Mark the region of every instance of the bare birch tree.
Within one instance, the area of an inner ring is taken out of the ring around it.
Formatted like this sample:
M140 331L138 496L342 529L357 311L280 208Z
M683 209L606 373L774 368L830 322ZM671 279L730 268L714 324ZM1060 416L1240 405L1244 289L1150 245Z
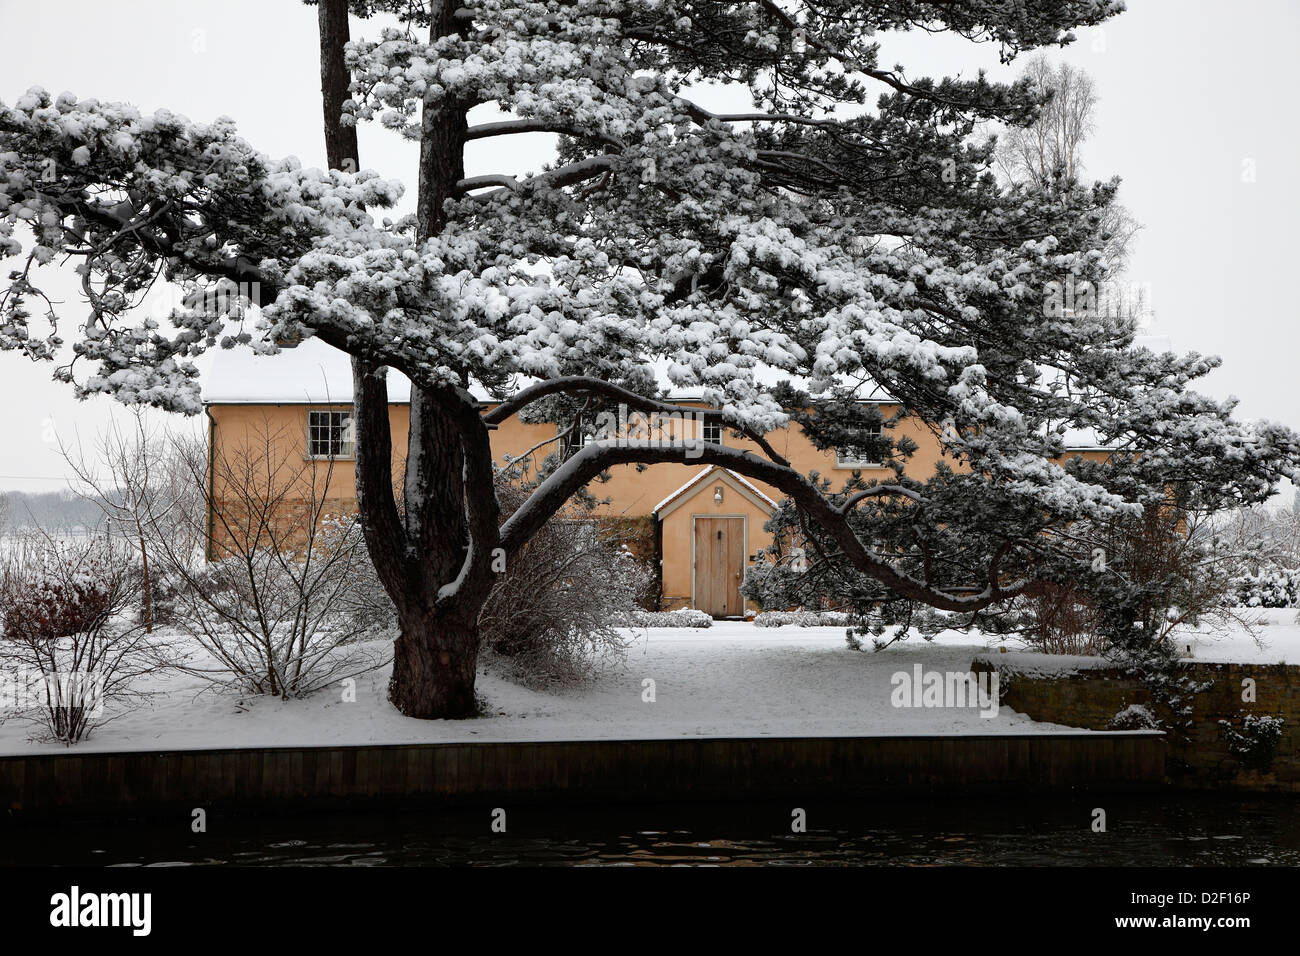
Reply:
M1029 59L1019 77L1042 102L1037 119L1028 125L1010 126L999 132L996 156L997 169L1007 181L1061 194L1062 203L1071 201L1084 171L1082 148L1096 131L1099 100L1092 77L1084 70L1063 62L1054 63L1046 54L1039 53ZM1115 201L1104 212L1101 233L1107 237L1103 248L1114 273L1121 273L1128 262L1135 235L1142 227L1129 210Z

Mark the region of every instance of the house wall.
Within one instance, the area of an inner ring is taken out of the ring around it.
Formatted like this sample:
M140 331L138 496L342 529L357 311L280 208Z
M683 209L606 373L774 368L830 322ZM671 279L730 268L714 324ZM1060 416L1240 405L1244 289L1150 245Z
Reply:
M211 493L209 558L222 556L238 541L268 547L300 546L305 539L314 501L323 501L324 515L342 515L356 512L355 475L353 460L340 458L333 461L311 460L307 455L307 410L349 410L349 405L224 405L207 406L210 420L210 473ZM403 441L394 443L394 473L400 477L406 433L409 429L409 406L390 405L390 425ZM266 541L268 520L275 528L275 541ZM263 506L271 513L262 515Z
M268 434L277 438L277 448L297 462L305 462L307 408L347 410L348 405L222 405L208 406L215 426L215 446L228 456L256 451ZM707 466L696 463L662 463L639 469L633 464L612 467L608 480L592 482L591 491L599 499L612 499L598 510L610 515L647 515L664 499ZM836 481L846 479L853 469L836 467L834 452L817 450L797 427L788 427L769 434L767 440L801 472L818 471ZM904 420L892 433L898 437L908 436L921 447L906 466L908 474L925 481L945 455L936 437L918 418ZM556 433L552 424L525 424L514 418L502 423L493 434L493 449L497 457L517 455ZM353 463L340 458L332 463L314 461L310 466L321 482L328 482L329 496L342 502L355 499ZM395 468L400 474L409 423L409 405L390 405ZM754 443L724 430L723 445L762 453ZM777 490L756 481L755 485L775 500L782 496ZM888 473L886 469L864 469L866 475ZM894 408L881 406L887 417ZM539 453L543 456L554 448L550 445Z
M592 483L591 490L598 498L611 498L611 504L602 508L612 513L649 514L657 504L709 466L696 463L661 463L639 471L635 465L617 466L610 470L609 481ZM785 457L803 474L815 470L828 477L837 485L848 478L853 469L837 467L834 451L819 451L797 426L789 426L768 434L766 438L776 451ZM919 418L909 418L900 423L891 433L896 438L909 437L920 447L907 465L907 473L923 481L933 474L938 463L944 459L943 448L935 435ZM723 445L766 456L754 442L724 430ZM775 488L754 480L754 485L775 501L785 496ZM505 448L513 436L502 433L493 448ZM888 469L862 469L865 476L890 474ZM897 408L882 405L882 412L887 419ZM947 457L948 465L956 467L954 459ZM702 408L699 403L683 403Z
M302 500L324 491L327 513L338 514L355 512L355 474L352 460L316 461L306 458L307 409L349 409L348 405L267 404L214 404L207 408L212 421L212 442L218 458L228 463L269 459L276 461L274 468L250 469L248 480L264 484L294 480L304 489L304 495L285 494L282 521L304 521ZM728 487L721 506L712 500L713 484L665 519L662 535L662 594L665 607L689 606L691 593L691 515L743 515L747 520L746 558L770 544L770 535L762 529L767 512ZM695 462L648 465L621 465L611 468L607 480L596 480L588 487L596 498L609 500L597 507L596 514L606 520L650 516L657 505L710 466ZM768 441L802 473L817 471L839 486L855 469L836 466L834 452L817 450L796 425L767 434ZM917 417L909 417L890 429L895 438L909 437L919 448L906 465L907 474L925 481L943 461L958 471L965 467L947 455L935 432ZM212 498L222 516L214 521L213 538L217 549L249 521L241 513L239 488L231 486L230 468L217 468L213 476ZM555 434L554 424L526 424L512 417L493 431L492 447L499 462L506 455L519 455ZM408 404L392 404L389 410L395 479L401 479L410 414ZM723 445L763 454L754 443L724 429ZM778 490L755 480L752 484L774 501L784 497ZM889 475L888 469L862 469L865 477ZM887 420L897 407L882 404L882 413ZM541 458L555 449L554 443L538 451ZM241 471L234 484L246 479ZM682 403L701 408L701 403Z

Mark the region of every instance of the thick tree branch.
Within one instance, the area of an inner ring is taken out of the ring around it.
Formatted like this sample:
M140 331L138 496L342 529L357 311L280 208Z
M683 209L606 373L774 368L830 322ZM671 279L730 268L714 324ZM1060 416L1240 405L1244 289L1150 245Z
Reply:
M727 422L718 409L677 404L647 397L607 381L581 376L567 376L537 383L524 389L483 415L483 419L490 424L497 424L516 414L529 405L543 398L559 393L597 395L620 402L637 411L670 415L692 416L705 421ZM754 441L772 461L788 467L789 461L777 451L761 433L745 426L728 424L749 440Z
M900 596L917 600L939 609L970 613L1017 594L1028 584L1027 580L1004 586L992 579L979 594L959 596L934 588L896 569L888 561L865 546L857 537L836 505L829 501L811 481L790 467L760 458L752 453L722 446L705 445L692 460L702 464L716 464L781 490L834 540L851 563L862 572L873 577ZM616 464L684 462L685 450L648 443L622 442L616 445L599 443L585 447L542 482L529 499L501 526L500 545L509 554L524 544L569 497L604 471Z
M489 123L471 127L467 130L466 140L474 140L498 136L535 132L560 134L582 139L596 139L621 149L626 145L616 138L571 124L551 120L531 119L518 120Z
M904 497L918 503L925 503L927 499L916 491L902 486L892 485L878 485L854 493L840 506L839 511L842 515L846 515L854 509L861 501L872 497L887 496Z
M593 178L612 169L618 156L609 154L581 160L520 181L511 176L491 175L457 180L455 192L462 194L474 189L499 184L502 188L474 197L485 201L502 196L507 192L519 192L527 189L546 188L560 188Z

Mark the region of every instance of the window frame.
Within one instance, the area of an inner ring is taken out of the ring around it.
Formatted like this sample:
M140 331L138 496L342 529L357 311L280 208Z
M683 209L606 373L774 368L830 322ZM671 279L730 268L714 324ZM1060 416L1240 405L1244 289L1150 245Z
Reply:
M871 461L862 459L845 457L842 449L838 447L835 450L835 468L842 469L860 470L867 469L879 469L887 467L883 459ZM877 425L874 430L874 436L880 436L883 432L883 426Z
M305 459L316 461L354 460L355 456L355 446L354 415L352 409L309 408L305 418L306 434ZM316 454L313 450L315 443L313 435L316 428L326 428L326 443L332 445L333 429L338 428L340 432L338 444L340 449L338 454ZM320 415L331 416L329 424L322 426L313 424L313 417ZM334 416L340 417L336 426ZM348 437L349 430L352 430L352 436Z
M587 432L584 428L585 422L580 418L566 424L559 421L555 422L556 436L556 451L559 455L561 460L566 461L588 446L596 443L599 439L595 432ZM577 434L565 434L576 427Z

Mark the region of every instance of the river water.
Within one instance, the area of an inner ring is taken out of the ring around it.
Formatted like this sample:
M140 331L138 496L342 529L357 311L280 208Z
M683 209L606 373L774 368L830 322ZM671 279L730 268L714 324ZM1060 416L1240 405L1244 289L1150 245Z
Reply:
M855 865L1300 865L1300 801L1292 797L1223 798L1215 795L1170 793L1157 795L1037 795L901 801L857 800L621 806L505 807L504 832L493 832L492 808L450 810L438 807L264 815L211 812L205 833L193 833L188 812L167 820L114 819L51 823L0 821L0 864L181 865L187 864L404 866L601 865L749 865L772 866ZM792 831L795 806L806 812L806 831ZM1094 830L1097 809L1105 811L1105 832Z

